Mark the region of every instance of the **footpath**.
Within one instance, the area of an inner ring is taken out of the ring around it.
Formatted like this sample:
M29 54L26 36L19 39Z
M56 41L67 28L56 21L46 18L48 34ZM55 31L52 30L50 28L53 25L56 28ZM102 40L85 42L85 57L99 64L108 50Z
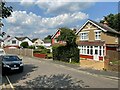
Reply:
M58 64L61 65L75 69L85 72L85 73L97 76L100 76L112 79L119 80L120 80L120 72L111 71L97 70L90 68L81 67L81 66L77 64L73 64L60 61L47 60L50 61L52 63Z

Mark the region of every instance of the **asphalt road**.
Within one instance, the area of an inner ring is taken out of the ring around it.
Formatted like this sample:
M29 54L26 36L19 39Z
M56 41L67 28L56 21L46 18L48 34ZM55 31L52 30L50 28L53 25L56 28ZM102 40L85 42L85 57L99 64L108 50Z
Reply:
M91 75L85 72L75 69L68 67L64 65L57 64L53 62L51 62L51 60L38 59L26 57L21 57L23 58L24 66L24 71L21 73L16 73L10 74L6 76L3 76L2 80L3 86L7 88L11 88L12 86L13 90L15 89L13 88L75 88L75 90L79 89L80 88L118 88L118 80L102 77Z

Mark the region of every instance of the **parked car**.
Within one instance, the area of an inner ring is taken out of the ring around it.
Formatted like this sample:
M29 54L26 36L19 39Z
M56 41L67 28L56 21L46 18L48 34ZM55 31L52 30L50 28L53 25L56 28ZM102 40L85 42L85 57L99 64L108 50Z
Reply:
M23 70L23 64L22 59L21 59L16 55L4 55L0 56L2 60L2 73L5 74L8 72L15 71L17 71L22 72Z
M5 53L4 49L1 49L0 47L0 56L3 55L5 55Z

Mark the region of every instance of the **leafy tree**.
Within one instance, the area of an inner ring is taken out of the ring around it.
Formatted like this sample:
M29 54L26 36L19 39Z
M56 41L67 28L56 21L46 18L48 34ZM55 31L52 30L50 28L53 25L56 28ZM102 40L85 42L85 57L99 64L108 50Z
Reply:
M19 45L24 48L28 48L29 46L28 42L23 42Z
M74 46L72 45L76 46L76 36L74 31L68 28L63 27L65 28L60 28L61 32L60 36L56 39L59 41L64 41L68 44L66 45L70 45Z
M48 35L48 36L43 39L46 40L51 39L52 35Z
M13 11L12 9L13 9L10 5L9 7L5 5L7 3L3 2L0 2L0 17L4 19L5 18L9 17Z
M53 46L53 60L61 60L66 62L70 62L68 61L72 60L72 62L79 62L79 49L77 48L76 39L77 36L75 35L75 31L68 28L63 27L65 28L60 28L61 32L60 36L56 39L59 41L65 41L66 43L66 45L64 46L59 45L57 46Z
M108 24L108 26L116 30L116 31L120 31L119 29L120 17L120 13L116 14L110 14L106 16L104 16L104 19L100 21L100 23L104 23L106 21Z

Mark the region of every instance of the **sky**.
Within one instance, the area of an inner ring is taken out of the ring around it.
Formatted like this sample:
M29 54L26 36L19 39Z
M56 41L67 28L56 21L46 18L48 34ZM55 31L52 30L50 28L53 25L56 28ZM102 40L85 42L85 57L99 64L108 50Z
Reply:
M3 20L4 26L1 30L12 36L27 36L32 39L35 38L40 38L42 39L49 35L53 35L57 30L57 29L61 27L76 28L78 29L89 19L93 20L98 22L104 18L102 17L111 14L109 13L116 14L118 13L118 2L61 2L62 0L58 2L39 2L39 0L35 2L36 1L29 0L32 2L27 2L24 0L22 0L18 2L7 2L6 4L7 6L11 6L13 7L13 11L11 16L6 19Z

